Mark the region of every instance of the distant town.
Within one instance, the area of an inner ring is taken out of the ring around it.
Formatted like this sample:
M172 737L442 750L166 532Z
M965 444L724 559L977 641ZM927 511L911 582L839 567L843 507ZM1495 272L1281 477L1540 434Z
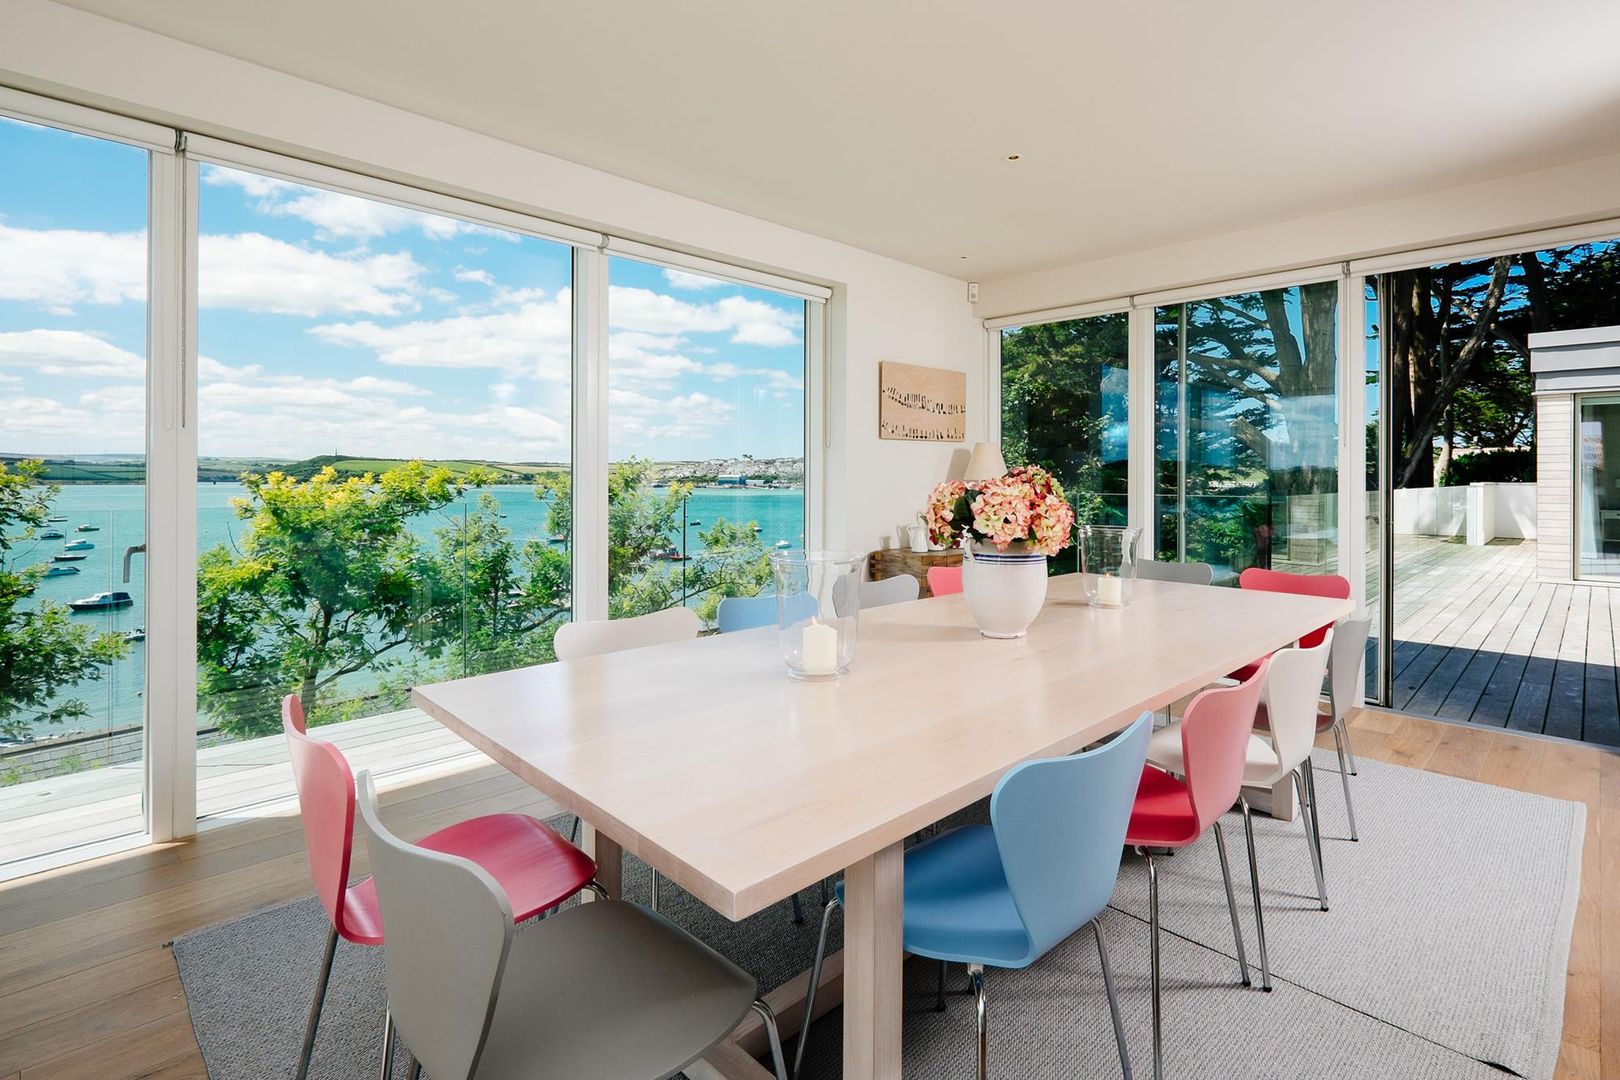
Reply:
M740 486L770 488L795 488L804 486L803 458L759 458L744 454L739 457L654 462L657 483L687 482L702 486ZM403 463L405 459L350 456L334 454L296 460L266 458L198 458L198 481L205 483L234 483L243 473L277 471L305 480L327 466L344 476L378 473ZM45 481L56 484L139 484L145 481L144 454L79 455L71 457L0 453L0 463L36 458L46 465ZM569 473L567 462L505 462L463 459L426 461L428 465L443 466L461 474L479 468L496 473L498 483L531 483L545 476Z

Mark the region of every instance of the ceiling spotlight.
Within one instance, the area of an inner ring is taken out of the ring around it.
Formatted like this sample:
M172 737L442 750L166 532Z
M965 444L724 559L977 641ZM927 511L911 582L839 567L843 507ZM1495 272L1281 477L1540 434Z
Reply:
M966 260L970 257L966 255L961 255L960 254L959 259L964 260Z
M1007 155L1006 160L1011 161L1016 161L1020 160L1021 155L1017 153L1014 153Z

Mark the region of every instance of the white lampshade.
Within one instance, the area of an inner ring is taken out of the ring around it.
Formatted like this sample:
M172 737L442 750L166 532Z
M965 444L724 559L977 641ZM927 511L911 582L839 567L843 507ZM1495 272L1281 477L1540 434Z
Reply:
M1008 471L999 447L994 443L982 441L975 444L965 469L963 479L969 481L989 479L1002 476Z

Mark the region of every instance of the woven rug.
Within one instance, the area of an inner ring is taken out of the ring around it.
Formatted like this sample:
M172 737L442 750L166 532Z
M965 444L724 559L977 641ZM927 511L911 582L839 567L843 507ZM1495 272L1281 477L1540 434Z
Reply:
M1255 818L1275 992L1241 989L1212 837L1161 863L1167 1074L1184 1077L1366 1078L1371 1077L1500 1078L1504 1073L1551 1080L1561 1031L1565 975L1578 884L1584 806L1372 762L1351 779L1363 840L1347 841L1338 778L1329 756L1317 759L1330 912L1318 911L1300 824ZM310 897L188 934L174 948L199 1044L213 1080L274 1080L291 1077L326 930L319 905ZM1085 930L1026 971L988 972L992 1076L1026 1079L1121 1075L1091 935ZM800 894L811 919L796 927L786 902L734 925L666 883L662 906L667 915L754 973L766 990L808 967L815 944L816 889ZM340 943L311 1075L330 1080L376 1076L383 1007L381 952ZM935 966L918 960L907 965L905 1075L929 1079L973 1075L974 1009L961 968L953 968L946 1012L934 1011ZM1104 916L1135 1071L1151 1074L1145 868L1127 856L1112 909ZM805 1080L839 1076L840 1013L818 1020L806 1055ZM649 879L644 864L626 858L625 896L645 901ZM1244 871L1241 820L1226 818L1234 871ZM1252 914L1242 907L1250 962L1258 962ZM982 804L957 819L983 819ZM1239 902L1246 905L1246 879L1239 877Z

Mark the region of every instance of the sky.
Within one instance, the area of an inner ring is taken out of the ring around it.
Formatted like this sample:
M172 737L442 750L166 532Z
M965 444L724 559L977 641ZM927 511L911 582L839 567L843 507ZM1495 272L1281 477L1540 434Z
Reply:
M247 172L202 164L199 187L198 439L202 457L299 458L320 455L567 461L570 441L571 255L565 245ZM144 444L147 153L127 145L0 119L0 453L73 454L137 453ZM798 457L803 453L804 304L799 299L615 257L609 268L609 451L612 458Z

